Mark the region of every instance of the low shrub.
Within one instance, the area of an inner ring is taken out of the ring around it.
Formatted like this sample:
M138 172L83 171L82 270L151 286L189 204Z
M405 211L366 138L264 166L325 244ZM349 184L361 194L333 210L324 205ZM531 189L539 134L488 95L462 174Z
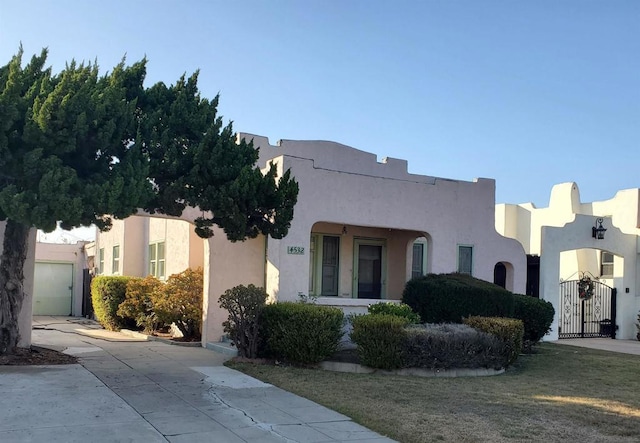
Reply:
M153 302L154 308L158 321L168 324L174 323L186 339L197 339L201 336L203 293L203 271L201 267L195 270L188 269L181 273L171 275L154 298Z
M401 367L403 346L406 335L405 327L409 324L408 318L385 314L371 314L351 317L353 329L350 335L351 340L357 345L357 351L362 364L371 367L389 370Z
M133 319L138 327L142 327L145 332L149 333L163 326L154 311L154 300L162 289L163 284L156 278L150 275L144 278L130 278L126 286L125 299L118 307L117 313L120 317Z
M403 366L431 369L468 368L486 368L499 369L507 366L510 358L510 347L502 340L491 334L483 332L463 324L427 324L407 328L402 355Z
M405 318L411 323L414 324L420 323L421 320L419 315L413 311L409 305L402 303L382 302L384 303L376 303L369 306L368 309L369 314L382 314L393 315Z
M528 347L538 342L551 330L550 326L553 320L555 313L553 306L550 302L530 296L516 294L514 297L514 318L522 320L524 327L524 340Z
M419 314L423 322L430 323L461 323L463 318L470 316L499 317L512 317L514 308L513 294L497 285L462 274L430 274L426 276L410 280L406 285L403 294L403 301Z
M127 283L131 280L131 277L121 276L96 276L91 283L91 296L95 316L98 322L106 329L116 331L129 325L126 319L118 315L118 306L125 300Z
M238 350L239 356L249 358L256 358L258 354L260 318L267 299L267 294L264 289L251 284L246 287L242 285L237 286L228 290L220 296L219 303L220 307L227 310L229 314L227 321L223 322L224 331L228 334Z
M481 331L492 334L496 336L507 344L509 348L509 359L508 364L512 364L517 358L522 351L524 330L523 321L511 318L489 317L483 317L475 316L464 319L463 323Z
M334 353L337 349L343 333L344 313L338 308L305 303L281 302L265 306L263 313L263 328L267 354L276 358L295 363L309 364L320 362Z

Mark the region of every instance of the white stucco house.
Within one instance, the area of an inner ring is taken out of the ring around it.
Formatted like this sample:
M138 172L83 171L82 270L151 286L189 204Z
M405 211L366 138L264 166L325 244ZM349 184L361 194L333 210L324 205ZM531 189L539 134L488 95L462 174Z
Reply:
M282 240L262 237L231 244L220 229L214 229L215 236L206 240L198 239L189 223L202 213L189 207L178 221L138 216L115 222L111 231L98 234L96 241L96 264L99 273L143 276L152 273L162 278L190 267L203 266L205 273L203 343L217 341L223 336L222 323L227 317L218 305L218 297L232 286L252 284L265 287L272 300L297 300L300 294L317 296L318 303L337 306L347 311L358 311L379 300L399 300L406 282L413 276L429 273L464 272L488 281L496 282L517 293L524 293L526 277L526 258L522 244L497 233L495 226L495 181L491 179L464 181L410 174L406 160L387 158L379 162L374 154L358 150L335 142L282 140L274 147L267 138L249 134L238 134L260 150L259 166L265 170L272 161L280 174L289 168L301 187L289 234Z
M539 278L539 294L532 294L553 303L556 313L551 332L546 339L553 340L564 337L611 336L622 339L634 339L636 335L636 317L640 308L640 259L640 189L621 190L612 199L588 203L581 202L578 186L571 182L559 184L553 187L548 208L537 208L531 203L517 205L509 204L496 204L496 230L504 236L516 239L522 244L530 259L527 289L537 291ZM586 276L593 281L593 295L584 300L574 296L578 294L578 280ZM608 327L607 322L613 322L614 326Z

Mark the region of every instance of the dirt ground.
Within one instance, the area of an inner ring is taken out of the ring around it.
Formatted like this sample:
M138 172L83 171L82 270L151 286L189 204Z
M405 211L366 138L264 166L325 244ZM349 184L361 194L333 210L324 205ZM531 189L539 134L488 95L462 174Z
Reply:
M77 363L77 358L73 356L56 351L36 346L32 346L29 348L18 348L14 354L6 355L0 355L0 365L51 365L72 364Z

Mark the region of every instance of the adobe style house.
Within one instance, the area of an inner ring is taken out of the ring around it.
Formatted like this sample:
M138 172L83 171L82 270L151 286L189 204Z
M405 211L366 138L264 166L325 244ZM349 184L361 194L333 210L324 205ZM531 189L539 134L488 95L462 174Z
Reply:
M508 289L520 293L525 292L526 258L520 242L500 236L495 230L495 181L490 179L479 179L468 182L407 173L407 161L390 158L378 162L375 155L333 142L319 141L280 141L277 146L270 145L266 138L249 134L239 134L239 138L251 139L260 151L259 167L266 169L271 161L275 163L280 174L290 168L300 187L294 218L287 236L280 240L262 237L236 243L228 242L221 229L214 229L215 236L205 241L196 237L189 223L202 213L189 207L179 221L137 216L115 223L112 231L98 234L96 260L100 272L107 274L118 273L141 276L151 273L162 278L189 267L204 266L205 282L203 343L219 341L223 333L221 324L228 316L218 307L218 298L226 290L238 284L264 286L273 301L298 300L300 295L314 295L320 304L339 306L347 311L361 311L378 300L399 300L406 282L412 277L429 273L463 272L488 281L497 282Z
M516 239L522 244L529 257L529 266L527 291L554 304L556 315L548 339L580 337L609 337L634 340L636 333L635 323L640 305L639 291L640 263L640 189L621 190L610 200L587 203L581 202L578 186L571 182L559 184L553 187L548 208L537 208L531 203L517 205L507 204L496 205L496 230L505 236Z

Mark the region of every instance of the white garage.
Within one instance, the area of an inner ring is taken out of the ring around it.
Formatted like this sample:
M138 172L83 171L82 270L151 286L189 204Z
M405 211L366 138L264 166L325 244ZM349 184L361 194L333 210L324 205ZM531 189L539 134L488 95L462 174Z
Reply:
M35 262L34 285L33 315L71 315L73 311L73 294L74 286L73 263Z

